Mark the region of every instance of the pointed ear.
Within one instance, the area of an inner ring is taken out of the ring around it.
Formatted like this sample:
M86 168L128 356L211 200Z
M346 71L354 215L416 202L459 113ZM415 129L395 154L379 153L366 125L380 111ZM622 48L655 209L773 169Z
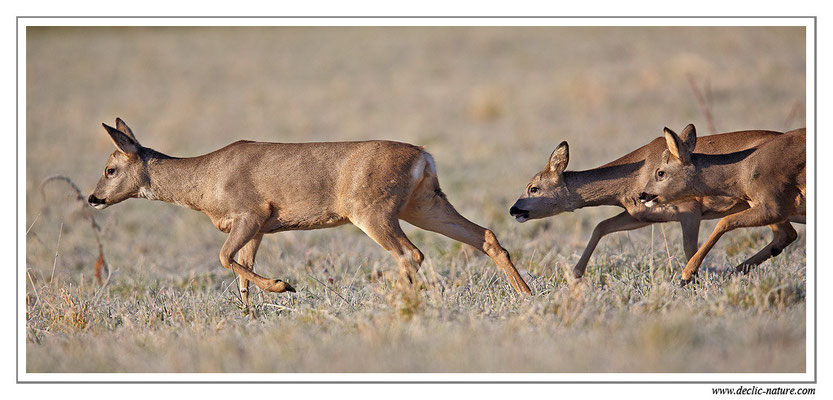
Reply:
M666 127L664 129L664 136L666 141L667 147L671 154L678 158L679 158L679 146L680 140L676 133Z
M116 120L116 129L122 132L132 139L132 140L138 144L140 144L139 143L132 131L123 120L117 117Z
M696 145L696 130L694 124L688 124L683 130L679 136L682 140L682 141L689 153L693 153Z
M121 131L105 124L102 124L111 138L118 150L128 156L137 156L141 147L137 142Z
M569 147L567 142L563 140L552 153L549 160L548 165L549 170L559 174L563 172L566 168L568 164L569 160Z
M686 145L683 141L676 133L665 126L664 131L666 142L668 149L672 155L680 160L684 163L688 163L690 159L691 150L688 149Z

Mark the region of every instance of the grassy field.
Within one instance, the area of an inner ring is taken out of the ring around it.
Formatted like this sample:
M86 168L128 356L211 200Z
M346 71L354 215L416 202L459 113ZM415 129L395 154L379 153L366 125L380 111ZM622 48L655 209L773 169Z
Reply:
M783 130L805 126L804 28L654 28L29 28L27 33L26 104L26 273L26 371L31 372L801 372L805 371L806 267L804 225L798 226L800 240L747 276L728 276L723 272L768 243L768 229L738 230L726 235L706 260L703 283L683 289L674 287L684 262L678 224L659 225L603 238L580 282L565 278L597 222L621 211L611 207L592 208L520 225L509 217L508 208L561 140L570 142L570 169L586 169L605 163L659 136L664 125L677 130L692 121L703 136L710 128L691 87L691 82L704 93L718 132L753 128ZM257 272L293 283L297 294L272 295L253 289L256 319L243 315L233 275L220 266L217 255L225 238L201 213L158 202L134 200L92 213L101 226L105 254L115 273L102 294L92 272L99 251L90 227L67 185L51 183L41 197L39 183L52 174L65 174L89 195L113 146L100 124L118 117L124 118L144 145L174 156L200 155L242 138L271 141L315 141L381 138L421 144L434 155L445 194L463 215L494 230L536 295L519 299L491 260L458 243L404 224L406 233L425 254L416 300L401 295L395 287L395 260L354 226L267 235L258 255ZM711 220L701 228L701 239L715 224Z

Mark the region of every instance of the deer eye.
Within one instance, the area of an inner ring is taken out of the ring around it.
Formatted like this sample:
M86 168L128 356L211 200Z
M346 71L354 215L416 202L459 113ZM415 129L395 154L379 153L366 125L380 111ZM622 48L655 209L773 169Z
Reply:
M537 187L533 186L529 188L529 193L534 194L539 192L539 188Z
M108 168L105 172L107 176L112 176L114 175L116 171L115 168Z
M656 174L658 179L659 177L660 179L664 177L665 176L665 172L661 170L658 170Z

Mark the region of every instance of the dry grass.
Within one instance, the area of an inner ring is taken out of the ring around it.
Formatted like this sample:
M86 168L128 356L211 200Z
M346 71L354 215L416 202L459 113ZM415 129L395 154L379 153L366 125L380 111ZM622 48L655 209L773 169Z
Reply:
M653 139L664 126L707 125L687 79L708 80L712 114L717 130L794 128L804 125L804 30L785 28L29 28L27 42L27 226L26 360L28 372L800 372L805 366L805 234L801 226L797 243L744 278L721 273L765 245L770 235L760 228L730 233L703 265L709 271L701 285L680 290L672 285L683 263L678 226L669 224L605 237L591 260L585 281L567 282L563 270L575 262L595 223L620 211L613 208L590 209L520 225L508 218L507 208L560 140L571 142L571 169L593 168ZM99 123L123 117L143 144L176 156L200 155L240 138L277 141L300 141L386 138L424 145L435 157L444 190L463 215L494 229L537 295L520 300L488 258L445 238L407 226L405 231L426 256L417 297L405 297L394 287L394 261L355 227L271 235L264 240L256 268L266 276L288 280L300 291L293 295L254 294L257 320L242 316L233 276L219 266L217 255L224 238L202 214L156 202L135 199L96 214L114 277L97 302L93 266L99 254L95 238L72 196L55 185L47 191L48 209L36 195L41 179L56 173L72 177L85 192L91 190L112 147Z

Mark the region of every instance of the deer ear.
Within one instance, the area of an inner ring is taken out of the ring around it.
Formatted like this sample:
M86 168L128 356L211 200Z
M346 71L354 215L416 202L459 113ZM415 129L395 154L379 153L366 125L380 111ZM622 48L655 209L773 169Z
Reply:
M696 146L696 130L694 124L688 124L683 130L679 136L681 138L684 145L688 153L693 153Z
M133 139L121 131L105 124L102 124L106 130L118 150L128 156L134 156L138 155L141 146Z
M132 131L123 120L117 117L116 120L116 129L122 132L132 139L137 144L139 143Z
M568 164L569 160L569 147L567 142L563 140L556 148L552 153L549 160L548 167L550 171L555 172L559 174L563 172L566 168Z
M666 142L668 149L672 155L680 160L684 163L688 163L690 159L690 152L683 141L676 133L665 126L664 131Z

